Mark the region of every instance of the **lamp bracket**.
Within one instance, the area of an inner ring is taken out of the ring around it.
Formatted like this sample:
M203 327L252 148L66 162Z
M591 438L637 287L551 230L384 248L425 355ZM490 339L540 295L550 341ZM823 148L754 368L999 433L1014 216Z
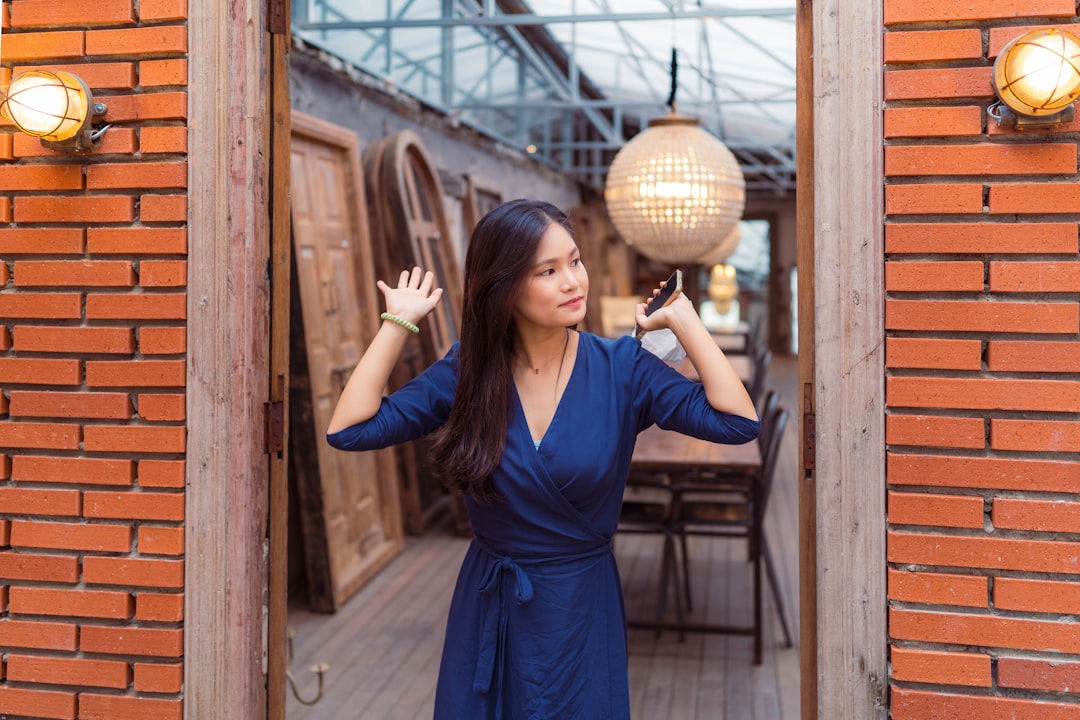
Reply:
M69 139L61 141L48 141L44 139L39 140L43 147L64 152L83 153L92 151L94 145L112 124L107 124L94 131L91 126L92 118L88 118L83 129L76 135ZM94 117L104 115L107 111L107 104L95 101L92 105L92 112Z
M999 100L987 107L987 115L995 120L1000 127L1019 131L1032 130L1048 130L1072 121L1075 116L1074 105L1069 105L1057 113L1040 116L1028 116L1016 112Z

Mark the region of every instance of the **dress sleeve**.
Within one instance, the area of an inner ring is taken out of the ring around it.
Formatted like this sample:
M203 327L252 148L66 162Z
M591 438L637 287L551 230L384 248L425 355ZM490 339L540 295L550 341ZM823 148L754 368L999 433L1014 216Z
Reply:
M383 398L378 411L372 418L326 435L327 442L336 449L359 451L378 449L418 439L433 431L444 423L449 416L457 384L457 344L444 357L390 395Z
M628 338L624 341L632 345L628 350L633 367L632 380L636 414L639 424L639 432L654 423L663 429L674 431L712 442L734 444L749 442L759 435L761 426L759 421L716 410L709 404L702 384L687 378L642 347L639 341Z

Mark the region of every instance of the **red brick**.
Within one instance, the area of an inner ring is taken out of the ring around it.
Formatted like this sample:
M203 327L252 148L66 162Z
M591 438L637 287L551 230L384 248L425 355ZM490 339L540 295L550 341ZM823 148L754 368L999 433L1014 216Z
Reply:
M11 223L13 219L11 197L0 197L0 223Z
M997 577L994 584L994 604L997 609L1039 613L1068 614L1075 615L1080 614L1080 584L1073 582L1034 580L1004 577Z
M885 249L887 253L990 253L1001 254L1012 253L1073 254L1078 252L1078 232L1076 223L917 223L887 224L885 230Z
M145 355L180 354L186 352L186 329L182 327L166 327L156 328L144 327L139 330L139 351Z
M993 502L992 521L995 528L1061 533L1080 533L1080 503L1073 502L996 497Z
M40 657L21 655L9 655L7 662L7 677L10 681L46 684L75 685L123 689L130 685L132 678L132 672L128 663L120 661L54 657Z
M11 23L14 28L39 27L114 25L135 24L133 0L96 0L92 3L88 3L83 0L21 0L11 6Z
M999 657L997 663L998 683L999 687L1014 688L1055 692L1075 692L1080 685L1080 663L1073 662L1033 660L1023 658Z
M889 612L889 629L893 638L937 643L1031 650L1053 650L1069 654L1076 654L1076 648L1080 646L1080 633L1076 633L1074 624L983 615L917 611L891 608ZM940 717L956 717L947 714Z
M12 390L10 394L11 406L9 411L12 417L48 417L110 419L121 419L130 418L134 412L130 396L126 393L27 391Z
M155 120L185 120L187 115L187 92L157 92L124 96L110 96L108 100L108 109L102 121L112 123L137 122Z
M78 450L81 435L79 426L57 423L7 422L0 424L0 447L70 450Z
M990 655L979 653L939 652L892 647L890 651L890 661L892 672L892 679L903 682L910 682L981 687L992 687Z
M1055 381L966 378L892 377L886 379L887 403L893 407L960 408L984 410L1041 410L1051 412L1080 412L1080 385L1071 381Z
M182 588L184 583L184 564L183 560L163 559L147 559L87 556L83 562L83 579L88 584L127 585L142 587Z
M184 520L184 495L177 493L123 492L85 491L84 496L84 504L83 513L86 518L179 521Z
M1012 183L992 185L989 191L989 211L993 214L1063 214L1080 212L1080 188L1074 183L1047 183Z
M991 422L991 448L999 450L1064 452L1080 452L1080 425L1073 421L1014 420L994 418Z
M142 260L139 265L139 283L144 287L184 287L187 282L187 262L183 260Z
M46 718L58 720L74 720L76 716L76 695L72 692L47 691L43 690L15 688L0 685L0 713L18 716L31 716L37 718Z
M3 58L5 62L15 63L24 62L40 62L57 59L79 58L84 56L84 33L80 31L49 31L45 32L37 32L5 34L3 38Z
M73 584L79 581L79 560L75 556L30 554L15 552L0 552L0 576L7 580L22 580Z
M82 197L22 196L14 198L14 217L16 222L23 223L41 222L46 223L115 223L132 222L135 218L135 202L132 196L111 196L95 195Z
M899 32L886 32L883 39L884 59L885 64L909 63L969 59L982 59L983 55L981 32L976 29L958 29Z
M144 87L171 86L186 86L188 73L187 61L183 59L170 59L166 60L142 60L139 68L140 84Z
M178 663L174 664L154 663L135 663L134 668L134 687L137 692L154 693L179 693L183 685L183 665Z
M140 219L144 222L182 222L187 220L187 195L142 195L140 202Z
M1080 343L1027 341L992 341L988 343L987 360L988 369L992 371L1031 372L1080 372Z
M890 261L885 263L885 285L887 291L899 292L979 291L983 289L984 264L976 261L929 261L925 262L907 261Z
M118 695L99 695L82 692L79 696L79 720L181 720L183 716L182 700L177 699L164 699Z
M138 482L141 487L173 488L181 488L185 486L186 463L182 460L140 460L138 464Z
M103 354L131 354L135 352L134 330L130 328L118 327L58 327L27 325L16 325L13 330L13 347L20 352L48 352L70 354L74 353Z
M12 349L12 338L10 329L6 326L0 326L0 350L6 351Z
M185 162L158 162L142 161L137 163L96 164L88 167L86 181L88 189L148 189L155 188L162 189L185 188L187 184L187 166Z
M953 536L900 532L888 532L887 559L893 563L954 567L1076 574L1080 571L1080 558L1072 541L1041 541L1022 539L1005 539L993 537ZM1080 644L1080 633L1076 640Z
M921 107L887 108L884 113L884 138L921 137L931 137L936 138L981 135L983 112L979 106L965 106L963 107Z
M133 627L108 627L89 625L83 625L80 629L80 649L87 653L158 657L180 657L183 653L183 641L182 630L178 629L139 628Z
M78 517L81 511L80 493L76 490L28 489L12 487L0 487L0 513L12 515L45 516L59 516Z
M981 213L983 206L981 184L905 184L903 185L888 185L885 189L885 212L890 215L929 214Z
M909 525L945 527L983 528L983 499L978 496L963 496L889 491L887 495L888 509L887 514L889 523L897 525Z
M87 56L120 55L158 55L187 53L187 28L181 25L165 25L159 26L105 30L86 31L85 47Z
M139 394L138 399L138 410L139 416L148 421L181 421L186 419L185 406L185 396L181 394Z
M78 385L81 381L80 361L71 359L53 359L11 358L0 358L0 383L11 384L18 384Z
M139 7L139 15L142 22L168 20L187 20L187 0L141 0Z
M939 99L960 99L968 101L979 98L993 98L994 92L991 85L992 67L975 67L973 68L948 68L893 70L884 72L884 96L886 101Z
M183 620L184 614L184 594L180 593L173 594L155 593L139 593L136 602L136 617L142 622L179 622Z
M1038 292L1042 293L1067 292L1073 293L1080 292L1080 262L1047 262L991 262L989 276L990 291L999 292Z
M885 327L890 330L913 330L936 331L1049 333L1073 334L1080 331L1080 307L1077 303L956 301L949 300L887 300L885 311Z
M941 417L934 415L888 415L885 419L885 442L891 445L910 445L928 447L982 448L986 445L984 424L982 418L965 418Z
M86 361L86 384L91 387L183 387L186 380L186 366L184 360L138 360L134 361Z
M0 165L0 186L9 191L24 190L78 190L83 188L82 165Z
M134 483L136 462L129 459L54 457L19 455L14 458L12 466L12 479L18 482L44 482L101 485L115 485L128 486Z
M12 526L12 535L11 542L13 547L57 549L65 550L126 553L131 551L134 532L130 526L105 524L60 523L50 522L14 520Z
M11 466L12 468L11 456L5 454L0 456L0 479L7 479L11 477ZM7 545L7 536L5 535L3 530L0 530L0 546Z
M989 581L986 576L915 572L890 569L888 571L888 595L891 600L908 603L928 604L988 608L989 588Z
M49 649L54 650L66 650L71 651L76 649L76 626L70 623L48 622L34 622L5 619L0 619L0 646Z
M163 127L145 127L141 129L140 134L141 151L144 155L156 153L187 153L187 128L180 126L165 126ZM145 208L142 214L145 215Z
M0 159L5 160L10 160L14 159L14 146L13 139L16 133L5 133L0 136ZM7 206L7 212L10 213L10 198L3 198ZM11 222L9 218L6 222Z
M186 228L144 228L90 228L87 232L87 249L91 254L183 254L187 252ZM145 222L145 206L142 211Z
M109 129L93 146L89 152L90 156L112 155L132 155L136 150L136 137L134 128L114 128ZM19 133L14 139L14 153L17 158L54 156L56 151L41 144L39 139Z
M989 40L987 52L987 59L995 59L1000 53L1004 46L1013 40L1036 30L1049 29L1055 29L1066 30L1075 34L1075 27L1064 26L1060 25L1012 25L989 28Z
M113 452L181 453L186 450L186 429L182 426L85 426L83 448L88 451Z
M115 90L131 90L136 86L135 65L131 62L118 62L114 63L86 63L59 65L55 64L16 66L13 71L16 76L24 72L39 70L54 72L59 71L69 72L78 76L95 92L102 89ZM26 138L29 144L35 144L42 149L41 143L36 139L29 136L21 136ZM111 128L102 138L108 137L117 131ZM56 151L49 151L53 157Z
M88 260L76 261L24 260L15 262L15 283L16 287L41 286L110 286L129 287L135 285L137 279L131 261L94 261Z
M22 254L82 254L84 250L84 230L80 228L48 229L27 229L5 228L0 230L0 252L5 255Z
M1080 493L1080 464L1073 462L974 457L915 455L887 453L887 473L890 484L936 487L954 487L1042 492Z
M888 337L886 341L886 366L897 368L922 368L968 370L977 370L981 368L981 342L976 340L962 340Z
M137 541L137 548L140 555L165 555L180 556L184 554L185 542L184 527L163 527L151 526L143 524L139 526ZM183 514L183 507L182 503L179 511Z
M82 313L82 295L77 293L0 292L0 318L79 319Z
M125 294L99 293L88 293L86 300L86 319L133 319L182 320L186 318L187 297L185 293Z
M928 145L890 146L885 148L885 176L923 176L928 175L945 176L968 175L1075 174L1077 170L1077 154L1075 144L987 144L973 145Z
M87 618L126 619L132 617L135 608L134 599L130 593L114 591L95 591L83 589L63 589L36 587L22 587L16 586L11 589L11 613L26 615L66 616Z
M1075 7L1072 0L1026 0L1021 6L1014 0L905 0L884 0L884 22L886 26L905 23L920 23L967 20L974 21L1014 18L1020 16L1075 17Z
M1008 697L980 695L953 695L936 692L904 689L895 686L890 688L891 696L891 720L926 720L933 718L956 720L1077 720L1076 704L1071 703L1022 699Z

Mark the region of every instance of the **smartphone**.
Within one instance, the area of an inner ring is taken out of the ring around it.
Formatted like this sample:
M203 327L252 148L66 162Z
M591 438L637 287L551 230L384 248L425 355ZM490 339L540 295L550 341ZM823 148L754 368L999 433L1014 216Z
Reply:
M647 305L645 311L645 315L649 316L659 309L671 303L682 292L682 275L681 270L676 269L668 279L660 291ZM640 326L635 325L635 337L639 339L646 333Z

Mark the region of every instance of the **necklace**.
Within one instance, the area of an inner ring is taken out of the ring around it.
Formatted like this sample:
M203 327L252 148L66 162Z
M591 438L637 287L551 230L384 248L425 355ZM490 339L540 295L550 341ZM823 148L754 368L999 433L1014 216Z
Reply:
M564 346L562 350L556 381L557 386L565 360L566 353L568 348L569 334L569 330L564 328ZM524 365L528 368L532 370L535 375L539 375L541 371L541 368L532 366L531 363L525 362Z

